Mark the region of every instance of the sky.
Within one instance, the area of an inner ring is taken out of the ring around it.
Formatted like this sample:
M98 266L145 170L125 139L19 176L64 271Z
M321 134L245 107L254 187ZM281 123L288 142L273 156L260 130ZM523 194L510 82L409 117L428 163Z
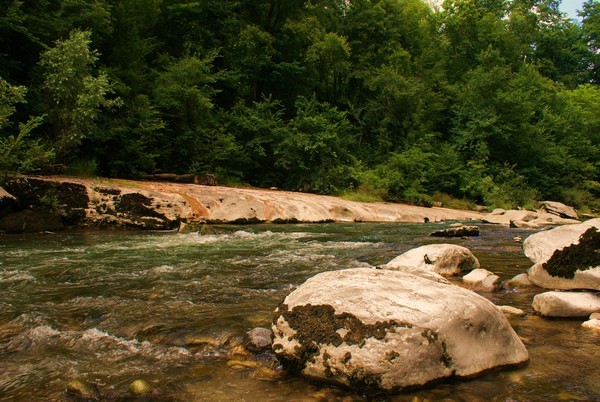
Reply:
M577 10L578 10L582 9L582 5L584 2L584 0L562 0L562 2L560 6L560 10L563 12L567 13L567 15L571 18L575 18L580 19L577 15Z

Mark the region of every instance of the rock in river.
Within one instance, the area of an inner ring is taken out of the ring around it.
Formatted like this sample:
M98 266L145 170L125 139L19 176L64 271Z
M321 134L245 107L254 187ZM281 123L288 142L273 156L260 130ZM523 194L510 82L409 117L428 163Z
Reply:
M271 330L264 328L258 327L251 330L244 334L243 341L243 345L248 351L256 353L271 349L272 342L271 337Z
M500 310L486 299L466 289L452 285L441 276L426 271L422 277L417 269L410 272L358 268L321 273L311 278L290 294L276 310L273 325L274 338L273 349L285 368L307 377L354 388L364 391L393 391L426 384L432 381L452 377L471 377L494 367L519 364L528 361L528 352Z
M535 284L544 288L565 290L574 289L581 289L600 290L600 219L593 219L580 224L563 226L547 231L537 233L527 238L524 243L525 254L536 264L528 272L529 279Z
M499 277L491 272L484 269L475 269L463 277L463 283L471 289L475 291L484 292L491 292L499 290L502 286L502 282Z
M556 215L563 218L574 219L579 219L578 215L574 208L566 205L559 202L551 201L543 201L539 203L543 209L549 213Z
M410 250L397 257L381 268L396 270L400 266L411 266L435 272L441 275L453 275L479 268L479 262L469 249L461 246L450 244L430 244Z
M532 306L538 314L549 317L586 317L595 312L600 312L600 295L594 292L568 292L552 291L536 295L533 300Z
M458 227L450 227L446 229L442 230L436 231L430 234L430 236L439 237L464 237L466 236L470 237L475 236L480 236L480 230L478 226L460 226Z

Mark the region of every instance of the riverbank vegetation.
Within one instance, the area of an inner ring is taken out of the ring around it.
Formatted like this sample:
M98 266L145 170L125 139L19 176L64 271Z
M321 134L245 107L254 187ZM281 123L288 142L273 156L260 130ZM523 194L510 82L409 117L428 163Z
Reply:
M580 21L566 19L555 0L446 0L438 10L418 0L240 0L234 1L144 0L44 1L2 0L0 9L0 171L30 170L49 163L65 164L75 173L133 178L152 172L216 173L221 181L324 193L341 193L428 205L446 195L492 206L512 207L548 197L588 210L599 209L600 178L600 4L594 0L584 3Z

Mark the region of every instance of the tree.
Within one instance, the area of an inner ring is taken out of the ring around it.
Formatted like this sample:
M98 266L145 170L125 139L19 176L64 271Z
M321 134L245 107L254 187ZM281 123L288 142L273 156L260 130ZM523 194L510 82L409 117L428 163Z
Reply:
M352 128L347 119L345 113L325 102L319 102L314 95L312 98L299 97L296 103L296 115L288 124L287 133L280 143L275 147L276 166L284 170L286 178L285 187L290 188L302 188L309 191L320 193L332 193L349 187L353 184L352 169L357 163L351 152L354 145L352 139Z
M43 122L43 116L31 117L27 122L19 124L17 135L9 134L11 126L10 118L16 110L15 104L21 103L25 103L26 87L13 86L0 77L0 172L6 177L10 172L15 173L24 170L35 170L38 166L48 162L53 156L52 150L46 150L39 140L34 140L29 138L30 133Z
M53 132L53 145L59 158L65 160L76 151L82 140L94 130L96 121L103 108L108 108L120 105L120 99L111 99L107 97L113 92L108 78L105 73L94 74L95 63L98 59L98 52L90 49L91 39L91 31L71 31L68 39L56 42L54 47L42 53L40 63L44 71L44 91L47 96L46 106L49 119Z
M582 81L595 84L600 84L600 2L593 0L588 0L583 4L583 8L579 14L582 18L583 35L582 42L582 46L587 50L583 59L583 68L584 72Z
M333 102L337 101L340 97L345 86L347 80L350 67L349 59L350 55L350 49L345 39L334 33L327 33L321 38L309 47L306 57L308 64L313 66L319 78L318 92L321 94L321 98Z
M216 167L223 168L237 158L232 155L239 151L233 135L225 130L225 125L221 120L223 116L220 110L216 110L213 99L218 91L213 87L219 75L212 71L214 59L218 56L215 51L201 58L195 54L172 60L158 76L155 82L154 97L156 103L163 112L164 119L167 124L168 135L161 151L161 164L165 169L198 173L213 172Z

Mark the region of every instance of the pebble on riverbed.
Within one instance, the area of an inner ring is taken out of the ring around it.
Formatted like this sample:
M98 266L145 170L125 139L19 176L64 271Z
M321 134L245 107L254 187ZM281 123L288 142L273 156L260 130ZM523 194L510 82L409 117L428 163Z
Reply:
M151 393L152 392L152 388L149 383L143 380L137 380L133 381L130 385L129 390L131 394L136 395L146 395Z
M67 383L66 389L67 395L86 400L99 400L99 391L94 385L86 383L82 381L78 380L72 380Z
M271 349L272 342L271 338L272 334L271 330L264 328L257 327L251 330L244 334L243 340L243 344L246 349L251 352L256 353L266 351Z

